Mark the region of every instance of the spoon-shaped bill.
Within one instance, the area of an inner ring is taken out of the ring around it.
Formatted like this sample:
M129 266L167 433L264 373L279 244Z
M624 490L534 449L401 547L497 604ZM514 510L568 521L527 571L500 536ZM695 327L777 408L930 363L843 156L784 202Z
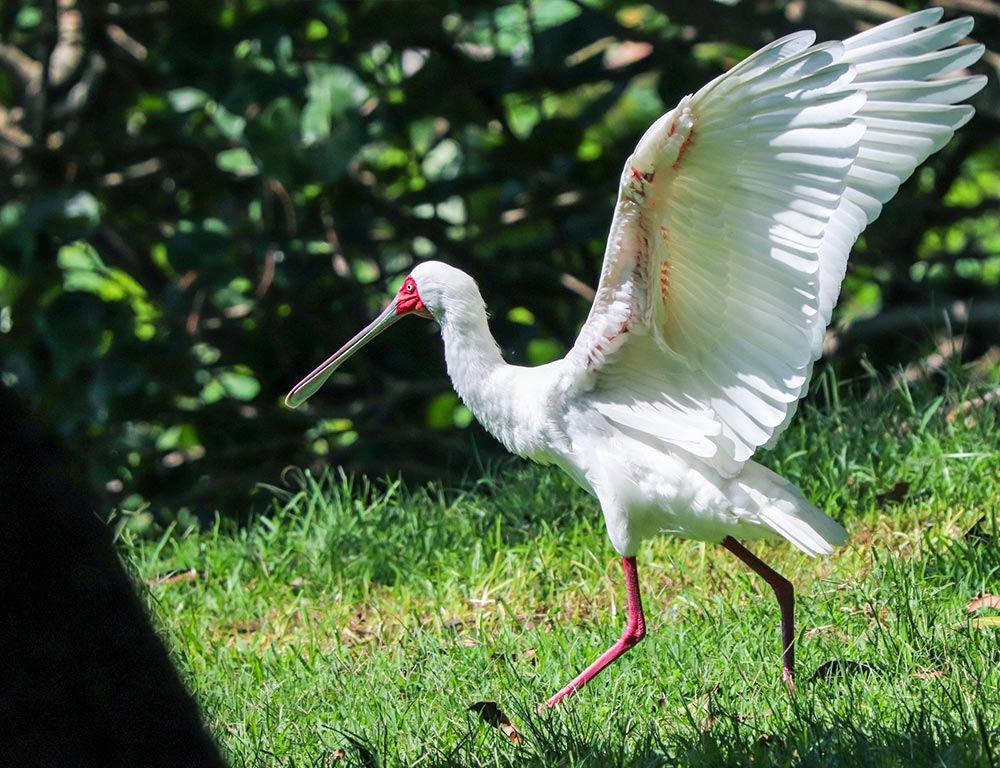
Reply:
M288 394L285 399L285 404L291 408L297 407L318 391L328 378L340 365L371 340L402 317L404 314L397 314L397 300L393 300L380 315L336 352L299 382Z

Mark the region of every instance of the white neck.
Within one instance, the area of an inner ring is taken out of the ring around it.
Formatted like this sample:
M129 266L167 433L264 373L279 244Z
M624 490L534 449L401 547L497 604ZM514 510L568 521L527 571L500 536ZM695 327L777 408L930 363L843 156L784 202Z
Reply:
M475 296L453 296L444 314L439 318L448 372L457 393L478 419L487 427L494 393L489 384L497 373L508 367L502 357L497 344L490 332L484 304L477 291Z
M533 389L529 381L531 372L535 370L506 364L489 329L485 307L478 291L473 295L452 296L446 310L438 319L441 329L448 372L457 393L479 422L511 451L519 455L533 457L537 454L541 437L529 406L536 398L527 397L526 389Z

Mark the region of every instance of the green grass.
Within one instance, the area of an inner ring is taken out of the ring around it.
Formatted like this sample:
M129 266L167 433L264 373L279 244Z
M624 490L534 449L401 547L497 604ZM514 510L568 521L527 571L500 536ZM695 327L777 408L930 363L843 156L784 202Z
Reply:
M665 538L647 543L638 558L650 633L646 640L559 709L538 715L534 708L618 637L623 620L621 571L595 504L557 471L510 463L464 490L406 489L401 484L299 474L279 496L272 513L247 527L165 532L157 541L139 537L121 520L122 556L147 586L147 602L217 737L235 766L658 766L663 765L996 766L1000 761L1000 611L966 612L977 593L1000 593L1000 551L994 541L1000 482L997 408L988 405L949 420L948 409L975 392L916 392L888 385L878 397L842 401L830 379L823 379L776 450L763 458L849 527L851 543L829 558L813 560L782 544L758 545L754 550L797 584L798 676L793 697L781 686L777 606L766 586L721 547ZM518 745L467 708L479 700L495 700L524 735ZM901 502L879 497L898 483L910 484Z

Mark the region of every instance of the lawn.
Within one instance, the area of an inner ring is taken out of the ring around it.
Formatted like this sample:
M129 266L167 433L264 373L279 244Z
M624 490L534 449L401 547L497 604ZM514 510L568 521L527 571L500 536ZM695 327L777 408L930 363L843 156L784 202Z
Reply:
M275 496L272 511L243 528L227 525L141 537L119 517L119 551L143 586L146 601L218 740L235 766L657 766L661 765L996 766L1000 761L1000 612L987 595L1000 593L1000 550L993 539L1000 490L1000 448L996 401L971 402L997 385L996 374L973 385L836 384L823 376L777 449L760 457L848 527L851 542L828 559L812 559L778 542L754 550L797 585L797 680L793 696L781 684L777 605L766 585L721 547L663 537L646 544L638 559L650 635L602 676L555 711L536 714L534 709L617 638L624 618L621 570L594 502L557 471L515 463L485 469L463 488L407 487L396 481L291 472L285 489L261 489ZM499 713L482 701L496 702L512 726L497 728Z

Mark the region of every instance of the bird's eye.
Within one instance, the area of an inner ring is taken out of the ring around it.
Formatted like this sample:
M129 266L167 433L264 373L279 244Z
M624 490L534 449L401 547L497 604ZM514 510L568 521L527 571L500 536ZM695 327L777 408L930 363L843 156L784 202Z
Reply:
M414 283L411 281L407 281L405 288L406 288L407 292L411 293L414 291L415 287Z

